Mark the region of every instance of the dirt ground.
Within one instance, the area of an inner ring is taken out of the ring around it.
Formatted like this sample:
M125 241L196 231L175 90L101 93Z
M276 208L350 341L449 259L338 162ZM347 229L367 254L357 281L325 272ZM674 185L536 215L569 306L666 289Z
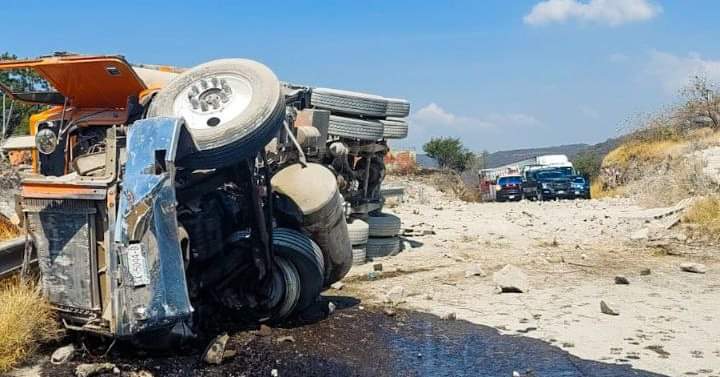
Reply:
M573 376L720 376L720 260L717 248L687 240L677 227L667 230L668 218L656 219L670 209L643 209L625 199L504 203L464 203L439 192L420 178L390 178L391 184L406 186L404 201L385 210L399 215L403 223L405 248L399 255L380 259L352 269L341 290L329 290L317 305L318 316L272 329L272 333L261 337L254 329L227 322L217 323L217 329L231 334L228 348L237 354L216 367L200 361L205 342L169 355L148 354L119 345L104 357L82 351L72 362L58 367L48 363L51 346L13 376L72 376L78 363L115 362L122 376L133 376L132 371L147 370L155 376ZM531 290L525 293L497 293L492 274L510 263L527 273ZM696 274L680 271L680 262L701 262L709 268L706 274ZM601 313L599 301L603 300L619 313L616 317ZM613 280L618 274L627 277L630 285L617 285ZM337 309L326 317L330 301ZM372 271L377 263L382 264L382 273Z
M421 181L396 181L407 188L404 202L388 210L400 216L408 235L404 251L398 255L354 268L346 279L345 294L361 298L365 302L426 312L442 317L452 313L460 320L496 328L502 333L540 339L583 359L625 364L644 370L672 376L687 375L720 376L720 260L717 248L692 243L675 229L665 230L662 219L654 219L665 209L642 209L626 199L499 203L465 203L451 198ZM496 293L493 274L508 263L520 267L529 277L531 290L526 293ZM710 270L703 275L680 271L679 264L687 261L704 263ZM660 241L647 240L645 229L665 231ZM601 299L619 312L618 316L602 314L600 308ZM382 263L383 272L378 277L370 276L374 263ZM618 275L626 276L630 285L616 285L613 279Z

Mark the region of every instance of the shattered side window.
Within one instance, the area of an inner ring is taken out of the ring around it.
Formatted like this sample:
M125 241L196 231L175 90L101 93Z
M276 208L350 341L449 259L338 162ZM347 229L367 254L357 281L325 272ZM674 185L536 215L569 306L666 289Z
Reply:
M29 133L29 118L32 114L43 111L49 105L63 104L64 98L54 88L33 69L24 69L0 70L0 115L0 140L12 135L24 135ZM1 56L0 59L6 59L6 56Z

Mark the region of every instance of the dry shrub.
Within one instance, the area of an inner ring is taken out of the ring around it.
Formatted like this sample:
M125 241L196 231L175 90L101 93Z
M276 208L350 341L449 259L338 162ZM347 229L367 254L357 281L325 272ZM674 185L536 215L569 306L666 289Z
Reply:
M13 224L4 216L0 214L0 241L12 239L18 237L20 233L19 229Z
M444 171L434 174L432 181L432 185L438 190L444 193L449 194L460 200L467 202L479 202L482 200L481 193L478 187L469 184L464 180L462 176L452 171Z
M681 141L675 140L645 141L635 140L620 146L609 153L605 158L602 165L607 167L611 166L620 169L627 169L634 165L645 165L660 162L668 158L676 157L681 154L685 143Z
M590 190L591 198L596 199L618 197L622 197L623 193L622 187L611 188L604 184L600 180L596 180L591 183Z
M719 240L720 238L720 196L716 195L712 195L694 201L692 205L688 208L682 221L689 223L696 224L699 232L712 239Z
M42 295L36 284L23 282L18 279L8 279L0 283L0 373L5 373L33 354L33 353L41 343L57 339L61 335L61 331L56 320L54 312Z

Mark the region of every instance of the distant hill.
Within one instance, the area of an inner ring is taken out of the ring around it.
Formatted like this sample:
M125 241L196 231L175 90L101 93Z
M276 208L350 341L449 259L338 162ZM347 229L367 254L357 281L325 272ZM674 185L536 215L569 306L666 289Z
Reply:
M619 138L612 138L600 143L591 145L587 144L574 144L558 146L535 148L511 150L494 152L489 154L487 164L487 168L493 168L536 157L540 155L555 154L566 154L571 161L580 153L591 153L596 155L601 158L603 157L618 145L622 141L622 137Z

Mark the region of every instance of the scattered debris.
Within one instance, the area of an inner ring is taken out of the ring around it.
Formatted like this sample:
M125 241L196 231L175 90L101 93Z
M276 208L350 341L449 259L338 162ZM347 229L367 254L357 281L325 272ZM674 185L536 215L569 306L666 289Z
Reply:
M636 231L630 235L630 239L634 241L638 241L647 240L649 237L649 232L650 232L649 228L645 227Z
M383 267L382 263L377 263L373 264L373 271L375 271L379 272L383 271Z
M146 370L141 370L137 371L133 371L129 373L129 377L154 377L154 375L150 372Z
M328 302L328 315L333 314L336 309L336 305L332 302L330 302L332 301Z
M601 312L608 315L618 316L619 314L619 312L611 308L606 302L601 300L600 303Z
M391 308L384 308L383 313L388 316L391 317L395 316L396 314L395 310L394 310Z
M54 351L51 356L50 360L52 364L57 365L63 364L69 361L74 357L76 350L74 344L69 344L59 348Z
M614 277L615 284L622 285L626 285L630 284L630 283L627 277L619 275Z
M335 289L336 290L342 290L345 284L342 282L338 282L331 284L331 288Z
M457 318L456 313L454 312L450 312L445 314L440 318L443 320L456 320Z
M279 375L278 370L276 369L272 369L271 372L271 376L274 377L278 377Z
M210 364L214 364L218 365L222 363L226 345L229 338L228 334L223 334L215 337L210 343L206 349L203 356L203 361Z
M281 336L276 339L276 343L282 343L284 342L295 343L296 339L292 336Z
M652 351L658 354L660 358L667 358L671 355L668 351L664 350L663 346L661 345L652 345L645 347L645 349Z
M257 337L258 336L265 337L272 335L272 328L264 324L261 324L259 328L256 332Z
M375 280L379 278L380 277L380 273L376 271L369 271L367 275L368 280Z
M651 270L649 268L645 268L639 271L641 276L646 276L651 274Z
M97 375L103 373L111 372L115 373L116 368L115 364L109 363L95 363L91 364L81 364L76 367L75 372L76 377L89 377ZM119 373L119 370L116 372Z
M471 265L465 272L465 278L469 278L474 276L478 276L483 277L487 276L486 272L478 265Z
M400 286L393 286L385 295L384 302L396 305L404 302L405 292L404 288Z
M527 275L519 268L509 264L499 271L495 272L493 275L493 279L497 286L500 293L521 293L529 291L529 284Z
M683 271L693 273L703 274L707 272L707 268L705 265L698 263L693 263L685 262L680 264L680 269Z

